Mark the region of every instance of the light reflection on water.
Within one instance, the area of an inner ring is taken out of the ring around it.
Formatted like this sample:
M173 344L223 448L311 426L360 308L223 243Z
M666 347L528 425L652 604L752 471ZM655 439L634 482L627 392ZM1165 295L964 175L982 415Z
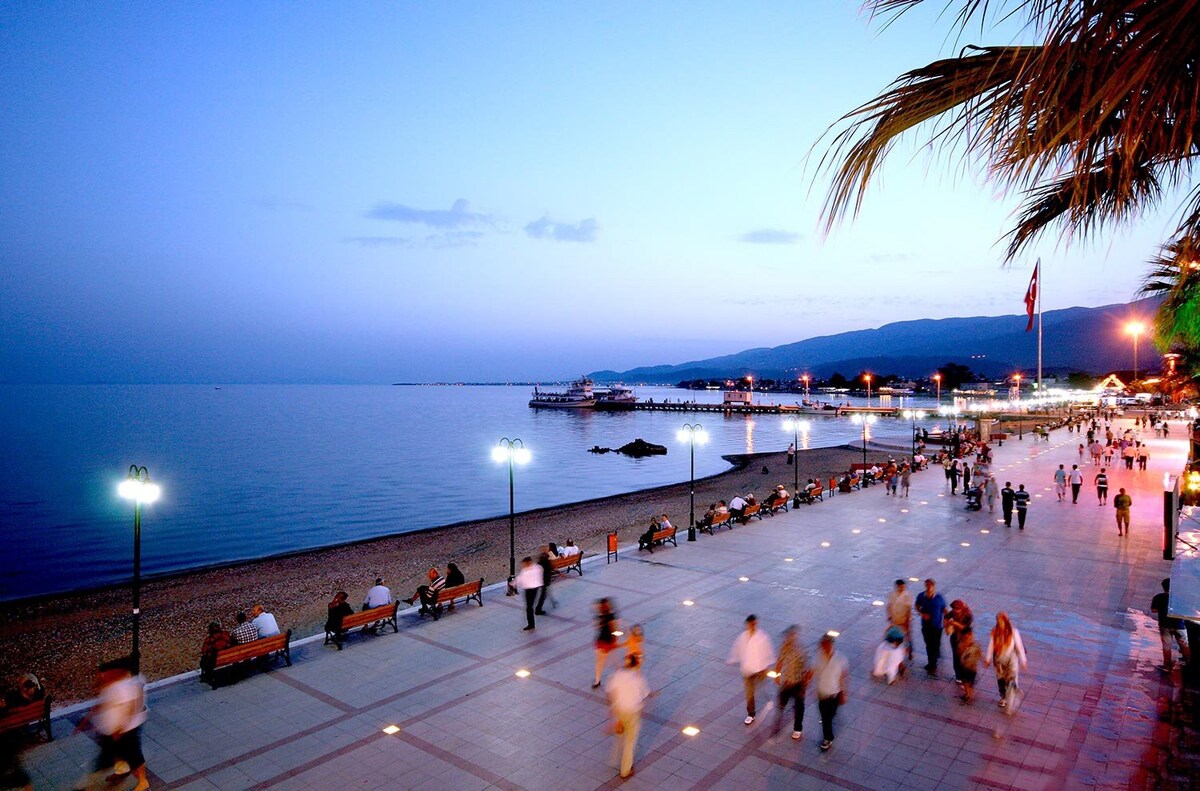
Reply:
M618 413L529 409L527 387L260 386L254 385L43 386L0 385L0 445L5 473L0 479L0 519L11 546L22 548L0 557L0 599L115 581L129 576L132 514L114 490L131 463L146 465L163 490L163 499L146 509L143 521L143 569L151 573L255 557L507 513L507 469L490 461L490 450L502 436L521 438L534 457L516 472L516 508L526 510L688 480L689 453L674 437L682 423L701 421L712 439L696 451L697 477L726 470L723 454L785 450L793 436L780 417L638 411ZM859 438L859 428L844 418L812 417L809 431L801 434L801 447L830 447ZM617 447L638 437L669 447L669 455L639 460L587 453L592 446ZM637 387L640 398L720 402L722 393ZM908 443L909 422L883 419L872 428L882 439ZM792 403L799 397L756 394L756 400Z

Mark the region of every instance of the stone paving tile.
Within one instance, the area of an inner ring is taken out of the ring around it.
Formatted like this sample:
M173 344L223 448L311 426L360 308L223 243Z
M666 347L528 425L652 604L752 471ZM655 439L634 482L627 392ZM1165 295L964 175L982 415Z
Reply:
M1045 788L1143 785L1157 765L1158 712L1171 688L1157 672L1157 626L1144 610L1168 566L1158 558L1159 480L1182 459L1183 442L1151 440L1151 471L1113 473L1113 485L1133 488L1135 535L1118 540L1109 510L1096 507L1086 488L1079 505L1057 503L1046 489L1057 462L1071 463L1076 437L1059 431L1049 445L1011 442L997 452L1000 480L1024 481L1036 495L1027 530L1005 529L994 514L966 512L936 470L915 476L911 498L891 498L875 487L648 554L625 549L619 563L588 560L584 573L554 583L559 607L524 634L522 605L495 589L485 592L485 607L463 606L435 623L404 612L399 634L353 637L342 652L318 643L296 647L293 666L251 676L212 692L190 679L154 690L144 743L158 788L382 789L651 788ZM1024 705L1012 719L998 711L992 672L981 671L975 706L958 705L944 643L946 668L932 681L918 670L891 687L869 680L870 657L885 621L874 601L886 597L894 578L935 576L947 598L963 597L972 605L983 641L998 609L1009 611L1025 640L1032 666L1022 677ZM828 629L840 631L839 648L851 661L852 697L838 714L836 748L822 755L816 702L807 705L804 741L768 740L770 686L759 693L760 718L753 727L743 726L740 681L724 659L746 613L754 611L771 637L796 622L807 645ZM646 632L646 675L652 689L639 741L635 777L623 784L617 778L604 696L589 688L593 666L591 604L600 595L614 599L624 627L641 622ZM67 788L93 761L95 747L85 736L66 736L27 753L37 788ZM689 723L702 729L694 739L679 733ZM380 730L391 723L402 729L392 737Z

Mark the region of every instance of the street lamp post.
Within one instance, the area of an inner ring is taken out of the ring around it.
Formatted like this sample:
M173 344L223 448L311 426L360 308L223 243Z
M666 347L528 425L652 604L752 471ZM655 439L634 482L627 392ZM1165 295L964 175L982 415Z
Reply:
M872 374L867 373L863 375L865 381L867 390L867 406L870 407L871 405L871 388Z
M925 412L920 410L905 410L903 415L912 421L912 450L910 459L915 458L916 452L916 434L915 429L917 420L925 418Z
M809 421L795 418L786 418L783 423L782 426L785 431L789 430L793 432L794 440L793 445L797 452L800 448L798 436L802 430L807 434L809 426ZM799 504L799 488L798 479L799 457L797 456L793 459L794 475L794 485L793 494L797 508Z
M876 422L876 416L872 414L867 414L855 413L851 418L853 422L858 423L862 425L862 444L863 466L866 467L867 459L867 426Z
M809 375L803 375L801 378L804 385L804 391L806 400L810 395L809 384L810 379Z
M700 424L685 423L677 434L678 441L690 443L690 503L688 533L687 541L696 541L696 527L694 499L695 495L695 450L696 444L704 444L707 440L707 434Z
M939 373L935 373L932 377L936 384L937 398L937 404L940 408L941 404L941 389L942 375Z
M132 644L131 657L134 675L140 672L140 589L141 585L140 572L140 513L142 504L151 504L158 499L161 493L160 486L151 482L147 467L131 464L127 477L118 487L118 491L121 496L134 501L133 591L132 612Z
M1137 381L1139 372L1138 367L1138 343L1140 335L1145 332L1145 325L1141 322L1134 321L1127 324L1126 331L1132 336L1133 340L1134 375L1132 380Z
M514 468L515 464L525 464L530 460L531 454L519 438L510 439L502 438L492 452L492 457L495 462L508 462L509 489L510 567L507 595L515 595L512 585L512 581L515 577L515 511Z

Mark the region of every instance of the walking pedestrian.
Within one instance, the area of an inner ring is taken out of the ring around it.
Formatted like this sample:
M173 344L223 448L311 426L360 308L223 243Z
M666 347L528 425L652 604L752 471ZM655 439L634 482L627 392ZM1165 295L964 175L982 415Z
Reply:
M788 466L794 465L794 458L796 449L794 443L789 443L787 451L786 461Z
M606 689L614 722L613 728L616 736L615 750L620 752L619 777L626 778L633 774L633 761L645 697L649 696L649 688L640 670L640 662L637 655L630 654L625 657L624 666L612 675Z
M900 480L900 486L904 497L908 498L909 496L911 479L911 467L906 465L901 473Z
M1067 474L1064 465L1060 464L1054 474L1054 481L1055 489L1058 501L1061 502L1065 500L1067 484ZM1073 469L1077 469L1077 465L1073 465Z
M962 674L961 683L963 691L961 701L965 704L971 704L974 699L974 689L977 678L978 665L982 657L982 653L974 637L973 628L967 627L959 634L959 660Z
M889 623L901 629L907 646L907 656L911 662L913 651L911 629L911 615L914 605L913 597L906 589L906 583L904 579L895 579L894 590L889 594L886 604Z
M973 615L969 607L960 598L951 602L948 614L946 615L944 628L950 643L955 680L959 685L963 683L964 674L961 659L960 638L963 631L973 627Z
M739 635L732 646L728 662L739 666L743 681L747 715L744 721L745 725L752 725L756 716L756 693L769 668L776 663L776 656L768 636L757 628L757 617L751 613L745 620L745 628Z
M988 474L985 478L984 490L987 500L989 514L994 513L994 507L999 490L994 475Z
M1011 482L1006 481L1004 488L1000 491L1001 497L1002 510L1004 523L1006 527L1011 527L1013 510L1015 499L1015 492L1011 487Z
M1024 530L1028 507L1031 500L1031 496L1025 489L1024 484L1020 484L1017 491L1013 494L1014 505L1017 515L1019 529Z
M921 618L921 628L927 654L926 672L931 677L937 676L937 667L940 657L941 637L944 625L944 616L947 608L944 597L936 591L936 582L932 579L925 579L925 591L917 595L914 606Z
M1100 472L1096 475L1094 480L1098 499L1098 505L1103 506L1107 504L1108 492L1108 478L1106 472L1106 468L1101 468Z
M97 776L113 768L120 762L127 764L130 772L137 781L133 791L146 791L150 788L141 743L141 727L147 719L147 709L145 703L145 679L140 675L134 675L131 657L100 664L97 675L99 693L96 704L75 729L79 731L90 725L97 733L100 751L95 764Z
M842 655L836 652L833 636L825 633L820 640L819 651L814 673L819 711L821 716L823 740L820 745L822 752L830 749L835 738L833 726L838 707L844 704L847 698L849 682L848 662Z
M794 708L792 740L800 740L803 736L803 721L805 710L806 687L813 674L807 653L799 642L799 628L794 625L788 627L783 634L779 655L775 667L777 675L775 680L778 687L778 706L772 736L778 734L781 729L786 709L790 701Z
M1132 502L1132 497L1126 493L1126 489L1121 487L1118 494L1114 498L1114 505L1116 513L1116 521L1119 536L1128 535L1130 527L1130 519Z
M1174 667L1172 652L1172 641L1177 644L1180 652L1182 661L1190 664L1190 653L1189 646L1181 632L1184 625L1180 619L1168 617L1169 601L1170 579L1165 577L1161 582L1162 592L1155 595L1152 600L1150 607L1151 613L1157 615L1163 655L1163 665L1159 668L1164 671L1171 671Z
M1079 463L1083 463L1084 457L1085 447L1083 443L1078 444L1078 455Z
M592 689L600 687L603 673L608 655L618 646L615 634L617 620L615 610L609 598L605 597L598 600L596 606L597 637L594 645L595 653L595 674Z
M959 460L956 457L951 464L949 475L952 495L956 495L960 476L961 474L961 469Z
M1018 630L1012 625L1007 613L1002 611L997 613L995 625L992 630L984 657L985 667L994 663L998 688L1001 699L999 703L999 707L1015 710L1018 692L1019 670L1027 667L1027 656Z
M536 605L535 615L545 615L544 605L548 597L552 607L557 608L557 602L551 591L551 584L553 572L548 546L544 546L540 549L537 564L542 572L543 582Z
M531 557L527 556L522 559L522 567L514 581L515 587L523 592L525 600L525 608L527 624L523 630L530 631L535 629L535 607L538 596L544 584L544 577L542 567L534 563Z
M1072 503L1077 504L1079 495L1084 481L1083 474L1079 469L1078 465L1073 465L1069 478L1072 495Z
M1138 470L1145 471L1147 467L1149 456L1148 446L1144 443L1139 443L1137 449L1137 455L1136 457Z

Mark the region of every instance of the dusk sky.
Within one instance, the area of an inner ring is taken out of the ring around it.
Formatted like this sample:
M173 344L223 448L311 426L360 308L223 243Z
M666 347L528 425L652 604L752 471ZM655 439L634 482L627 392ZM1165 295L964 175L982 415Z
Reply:
M1168 216L1086 243L1048 239L1009 269L1001 268L1002 242L1017 196L999 198L979 173L915 147L898 150L859 218L823 239L818 219L827 179L817 179L810 148L840 115L875 95L899 74L970 44L1011 42L1005 31L956 42L930 7L887 28L862 16L857 2L770 3L7 3L0 6L0 334L0 382L342 382L547 380L594 370L679 362L911 318L1018 313L1034 258L1043 256L1045 309L1132 299Z

